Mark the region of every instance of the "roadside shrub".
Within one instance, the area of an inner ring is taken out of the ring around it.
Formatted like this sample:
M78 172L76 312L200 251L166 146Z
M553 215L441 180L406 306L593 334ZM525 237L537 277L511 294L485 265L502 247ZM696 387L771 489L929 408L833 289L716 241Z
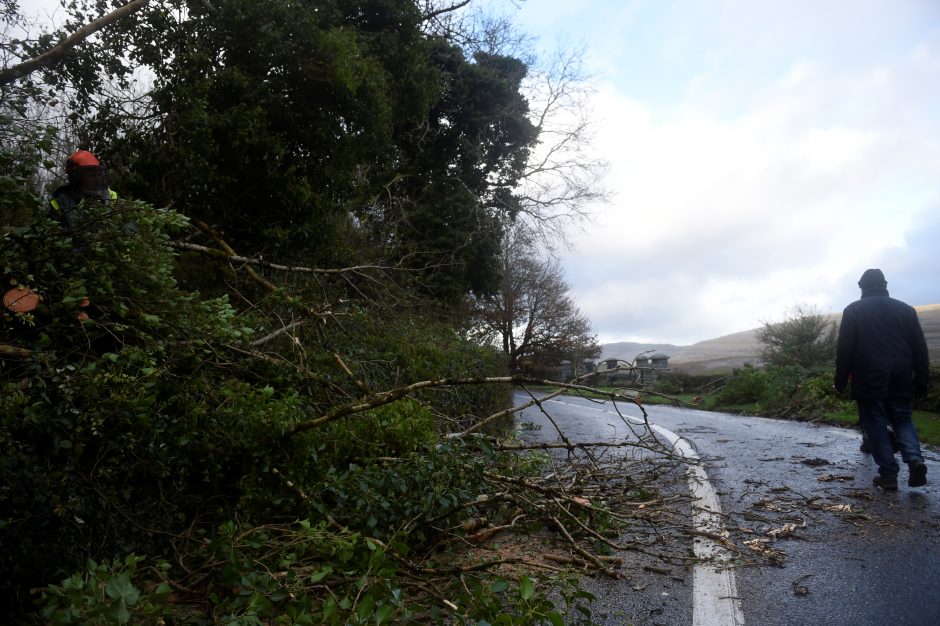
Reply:
M343 321L342 332L331 335L329 339L332 346L350 359L349 365L370 389L392 389L421 381L445 378L480 378L506 375L504 360L496 350L487 346L478 346L463 338L445 323L419 318L393 309L382 311L380 316L375 311L361 310L353 312ZM511 388L507 385L463 385L447 389L435 388L414 394L436 415L438 432L463 430L477 419L505 409L510 402ZM506 420L499 428L508 429L512 420Z
M345 526L366 535L386 540L394 538L407 543L414 549L419 549L439 534L436 529L452 526L465 515L459 504L475 500L482 482L483 466L477 458L467 454L461 445L440 443L417 451L394 461L364 465L330 466L311 465L305 482L308 490L320 495L311 505L315 513L328 514ZM434 527L428 526L422 520L436 519Z
M767 373L763 370L746 364L743 368L735 369L732 375L717 394L716 401L720 406L760 402L766 396L768 385Z
M178 290L172 277L173 253L167 245L168 233L186 224L179 215L134 203L120 203L107 207L88 207L86 226L77 232L61 231L56 223L42 219L24 233L3 235L0 245L5 274L43 294L42 307L26 315L3 314L3 330L9 344L30 352L26 358L0 361L0 468L4 480L0 496L0 594L5 605L12 608L25 601L24 591L83 565L89 557L101 562L134 552L154 554L165 551L167 538L188 527L197 515L229 510L237 500L241 478L257 471L278 454L280 432L303 411L295 393L276 394L270 385L234 377L223 346L240 342L248 333L225 298L206 300ZM85 296L90 320L81 322L75 316Z
M832 387L833 370L808 370L798 366L767 367L768 386L766 395L760 402L761 408L769 413L781 416L797 417L807 419L822 416L825 412L836 409L843 402Z
M718 394L716 403L717 407L741 404L755 404L755 411L766 415L807 419L819 417L829 411L851 411L851 403L832 389L833 373L831 369L810 370L793 365L787 366L771 366L761 369L748 366L735 371Z
M940 414L940 368L935 367L931 367L930 376L930 384L926 398L917 398L914 402L914 409L928 411Z
M122 622L119 594L128 612L160 599L143 583L132 582L135 553L161 558L182 548L190 559L192 547L223 532L229 519L264 527L309 517L314 527L329 519L356 535L351 551L337 552L332 567L373 567L369 536L396 542L402 553L431 545L440 529L453 527L470 513L461 504L478 496L482 466L471 452L438 442L440 432L461 428L507 405L509 387L466 385L454 391L434 390L345 417L300 434L289 435L292 425L321 416L330 408L360 402L366 388L378 392L426 379L499 375L501 359L493 350L472 346L444 325L396 314L383 324L380 311L357 310L341 323L279 338L305 350L297 362L249 350L255 328L261 327L257 305L238 313L225 297L209 298L179 289L173 275L175 259L169 234L187 226L183 217L134 202L89 208L87 228L70 234L48 219L0 239L4 280L28 285L43 295L42 307L28 315L2 314L4 343L24 352L22 357L0 361L0 617L23 615L33 599L28 590L70 577L46 591L49 623L79 623L82 610L100 623ZM253 591L219 596L219 615L280 615L283 586L252 561L235 556L224 576ZM345 623L351 611L336 597L333 608L314 608L317 588L295 609L324 617L326 623ZM361 619L386 624L391 614L382 604L392 591L379 593ZM290 311L291 297L275 294L269 304ZM343 354L358 381L336 366L334 354ZM391 569L385 580L379 572L376 584L393 584ZM342 580L356 580L354 568L341 575ZM87 310L87 322L75 317Z

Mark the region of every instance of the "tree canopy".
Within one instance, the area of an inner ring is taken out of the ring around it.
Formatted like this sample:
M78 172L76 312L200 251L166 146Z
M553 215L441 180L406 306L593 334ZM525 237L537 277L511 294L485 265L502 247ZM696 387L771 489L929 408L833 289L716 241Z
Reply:
M506 46L513 36L456 20L465 2L374 0L146 0L133 2L74 0L61 31L4 37L0 94L0 251L4 284L38 297L35 311L0 310L0 620L31 616L46 623L123 623L199 614L197 621L291 619L293 624L449 620L453 604L421 581L438 575L435 552L483 516L506 528L517 520L516 502L483 504L504 477L534 467L516 451L497 450L495 432L505 432L510 377L499 349L466 338L467 300L495 297L523 269L553 301L555 321L541 322L513 358L535 372L568 353L567 340L595 345L553 265L532 264L505 247L509 230L565 214L577 217L593 193L588 181L533 195L526 183L546 187L545 125L556 105L529 95L532 60ZM44 198L75 148L90 149L109 166L117 200L81 203L67 223L57 220ZM453 588L460 615L496 622L509 607L473 565ZM518 611L520 623L561 620L545 594L528 594ZM553 489L515 486L536 515ZM15 2L0 3L11 24L19 16Z

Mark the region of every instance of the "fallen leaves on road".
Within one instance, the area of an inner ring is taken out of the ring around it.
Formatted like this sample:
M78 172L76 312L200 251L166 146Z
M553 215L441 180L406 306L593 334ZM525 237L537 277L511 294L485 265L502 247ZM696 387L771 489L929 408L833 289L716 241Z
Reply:
M784 563L786 555L782 551L778 550L771 546L771 539L761 538L745 541L744 545L754 552L768 559L769 563L780 565Z
M854 480L854 475L844 475L827 474L818 477L817 480L821 482L828 482L837 481L841 482L852 481Z
M853 508L851 504L841 504L819 503L814 502L810 505L824 511L839 513L854 513L859 512Z
M802 459L800 462L801 463L808 466L814 467L832 464L828 460L821 458Z
M772 529L764 533L768 536L777 539L788 538L794 535L796 530L802 528L806 528L806 523L804 520L800 526L795 523L788 523L781 527Z

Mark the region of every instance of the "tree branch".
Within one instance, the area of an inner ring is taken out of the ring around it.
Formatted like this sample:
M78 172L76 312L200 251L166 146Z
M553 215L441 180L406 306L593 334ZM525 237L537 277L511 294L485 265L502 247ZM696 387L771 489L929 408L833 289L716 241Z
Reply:
M478 385L487 384L527 384L544 385L601 394L612 400L624 401L636 405L646 417L646 411L636 399L614 393L604 393L587 386L516 375L518 376L467 378L452 378L425 380L397 389L379 393L354 403L338 407L317 418L295 424L286 434L290 435L312 429L345 416L362 412L392 403L416 391L443 386Z
M413 272L421 271L415 269L384 266L365 265L334 269L325 269L283 265L264 261L259 259L230 254L226 251L186 242L172 241L169 245L178 249L198 252L220 259L265 267L276 270L290 272L327 275L339 275L351 273L361 273L367 270Z
M24 348L10 345L0 344L0 357L13 358L28 358L32 353L32 351Z
M456 11L470 4L472 0L464 0L456 4L442 7L424 14L422 17L422 21L427 21L435 18L443 14Z
M147 4L150 0L132 0L125 5L83 26L50 49L38 56L6 69L0 71L0 85L5 85L25 76L34 71L43 67L54 64L63 58L67 52L96 32L108 26L114 22L139 10Z
M194 223L198 228L210 236L228 254L233 258L237 256L233 249L222 239L220 235L207 224L200 220L195 220ZM253 280L265 289L272 293L277 291L277 287L272 283L261 276L251 267L246 264L245 268Z

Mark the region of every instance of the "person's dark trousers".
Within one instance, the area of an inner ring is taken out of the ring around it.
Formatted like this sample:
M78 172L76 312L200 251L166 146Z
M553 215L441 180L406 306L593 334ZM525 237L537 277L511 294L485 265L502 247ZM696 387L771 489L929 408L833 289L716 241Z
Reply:
M889 424L893 428L903 462L924 461L918 436L912 418L911 400L907 398L887 398L885 399L858 399L857 404L860 424L871 447L871 454L879 469L880 475L895 476L899 473L899 465L895 457L888 429Z

